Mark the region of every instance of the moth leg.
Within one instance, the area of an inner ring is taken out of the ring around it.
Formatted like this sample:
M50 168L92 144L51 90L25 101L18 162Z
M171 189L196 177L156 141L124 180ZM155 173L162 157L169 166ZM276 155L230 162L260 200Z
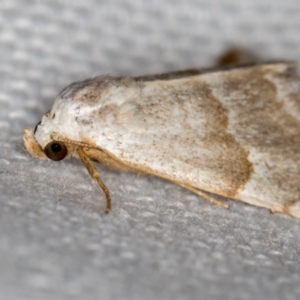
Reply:
M224 208L229 208L229 206L228 204L223 202L219 200L218 200L212 196L211 196L207 193L196 188L186 185L179 184L182 186L190 190L196 194L213 203Z
M77 148L77 152L83 164L84 164L88 171L91 177L96 180L103 191L106 197L106 208L105 213L108 214L111 209L111 199L109 191L104 183L101 178L98 170L94 166L92 161L84 151L83 148L79 147Z

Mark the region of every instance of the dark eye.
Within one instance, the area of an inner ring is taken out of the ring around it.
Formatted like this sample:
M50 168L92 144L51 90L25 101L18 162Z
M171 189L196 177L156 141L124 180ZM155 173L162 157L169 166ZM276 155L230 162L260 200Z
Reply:
M49 143L48 143L44 149L46 156L52 160L57 161L61 160L65 158L67 154L67 149L64 143L62 142L57 141L53 141Z

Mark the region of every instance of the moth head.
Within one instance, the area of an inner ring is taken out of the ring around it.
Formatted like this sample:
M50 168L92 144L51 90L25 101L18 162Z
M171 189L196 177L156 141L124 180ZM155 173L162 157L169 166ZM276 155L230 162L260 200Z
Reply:
M53 134L52 128L48 122L49 118L49 113L42 118L42 120L35 126L34 130L30 129L25 129L24 135L23 137L25 146L28 152L35 157L42 159L48 158L52 160L57 161L64 159L67 155L73 153L73 147L70 145L66 145L64 142L52 140L52 132Z

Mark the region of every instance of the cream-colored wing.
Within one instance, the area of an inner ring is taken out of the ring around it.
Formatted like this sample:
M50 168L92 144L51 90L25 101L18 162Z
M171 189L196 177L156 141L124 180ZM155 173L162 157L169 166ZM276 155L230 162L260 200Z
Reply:
M186 77L144 80L138 81L133 78L107 78L99 79L98 94L94 90L88 89L68 90L69 95L58 99L51 112L60 124L60 134L71 139L92 144L134 169L160 176L185 185L269 208L275 211L284 211L300 217L300 96L300 82L288 64L279 63L212 72Z

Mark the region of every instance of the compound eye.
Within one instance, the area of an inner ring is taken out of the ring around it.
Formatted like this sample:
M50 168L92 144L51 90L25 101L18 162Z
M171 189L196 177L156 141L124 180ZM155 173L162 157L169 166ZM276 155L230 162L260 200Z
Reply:
M44 149L44 151L47 157L52 160L57 161L61 160L65 158L67 154L67 148L63 142L57 141L53 141L49 143L48 143Z

